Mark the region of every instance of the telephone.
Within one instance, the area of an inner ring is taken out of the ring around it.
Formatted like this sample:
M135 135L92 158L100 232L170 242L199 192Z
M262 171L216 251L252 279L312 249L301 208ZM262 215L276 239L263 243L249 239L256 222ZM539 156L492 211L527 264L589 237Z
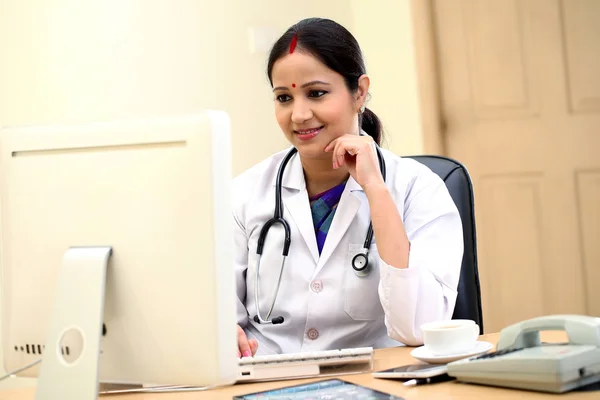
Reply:
M600 381L600 318L581 315L552 315L530 319L504 328L500 333L496 351L482 355L449 363L447 374L461 381L480 384L548 392L560 393ZM568 343L544 344L540 342L540 331L557 330L565 331L568 337Z

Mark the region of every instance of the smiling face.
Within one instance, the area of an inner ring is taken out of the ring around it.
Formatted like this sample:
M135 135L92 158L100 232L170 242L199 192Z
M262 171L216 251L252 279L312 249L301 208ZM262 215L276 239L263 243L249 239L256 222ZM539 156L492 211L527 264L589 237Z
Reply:
M366 94L365 85L360 85L356 93L351 93L345 83L343 76L330 69L312 55L297 50L293 53L286 55L275 62L273 66L272 75L276 119L283 132L292 145L297 148L301 156L312 158L332 157L330 153L325 153L324 148L333 140L345 134L358 134L358 112ZM365 80L368 87L368 78L364 75L361 79Z

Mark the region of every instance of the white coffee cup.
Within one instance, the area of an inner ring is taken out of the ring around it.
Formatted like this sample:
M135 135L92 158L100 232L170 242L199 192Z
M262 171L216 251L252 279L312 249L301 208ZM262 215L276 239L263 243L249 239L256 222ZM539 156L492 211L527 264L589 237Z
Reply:
M440 356L442 355L459 354L463 352L471 350L474 346L479 336L479 327L474 321L464 319L462 320L458 319L456 320L447 320L428 323L421 325L424 344L431 354Z

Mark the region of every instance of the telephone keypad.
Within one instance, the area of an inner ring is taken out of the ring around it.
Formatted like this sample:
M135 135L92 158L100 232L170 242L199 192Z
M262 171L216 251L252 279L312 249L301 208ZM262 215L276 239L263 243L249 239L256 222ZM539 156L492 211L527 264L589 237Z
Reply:
M495 358L494 357L503 355L511 353L522 350L524 348L510 348L508 349L498 350L493 352L487 353L476 357L471 360L475 360L491 358Z

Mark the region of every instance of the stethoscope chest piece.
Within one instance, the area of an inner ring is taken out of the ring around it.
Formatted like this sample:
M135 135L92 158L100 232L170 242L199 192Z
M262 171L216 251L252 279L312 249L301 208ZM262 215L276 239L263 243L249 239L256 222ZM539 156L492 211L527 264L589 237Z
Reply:
M369 264L368 255L368 251L365 249L363 249L363 252L357 254L353 257L352 262L352 267L355 274L359 277L364 277L369 275L371 271L371 268Z

